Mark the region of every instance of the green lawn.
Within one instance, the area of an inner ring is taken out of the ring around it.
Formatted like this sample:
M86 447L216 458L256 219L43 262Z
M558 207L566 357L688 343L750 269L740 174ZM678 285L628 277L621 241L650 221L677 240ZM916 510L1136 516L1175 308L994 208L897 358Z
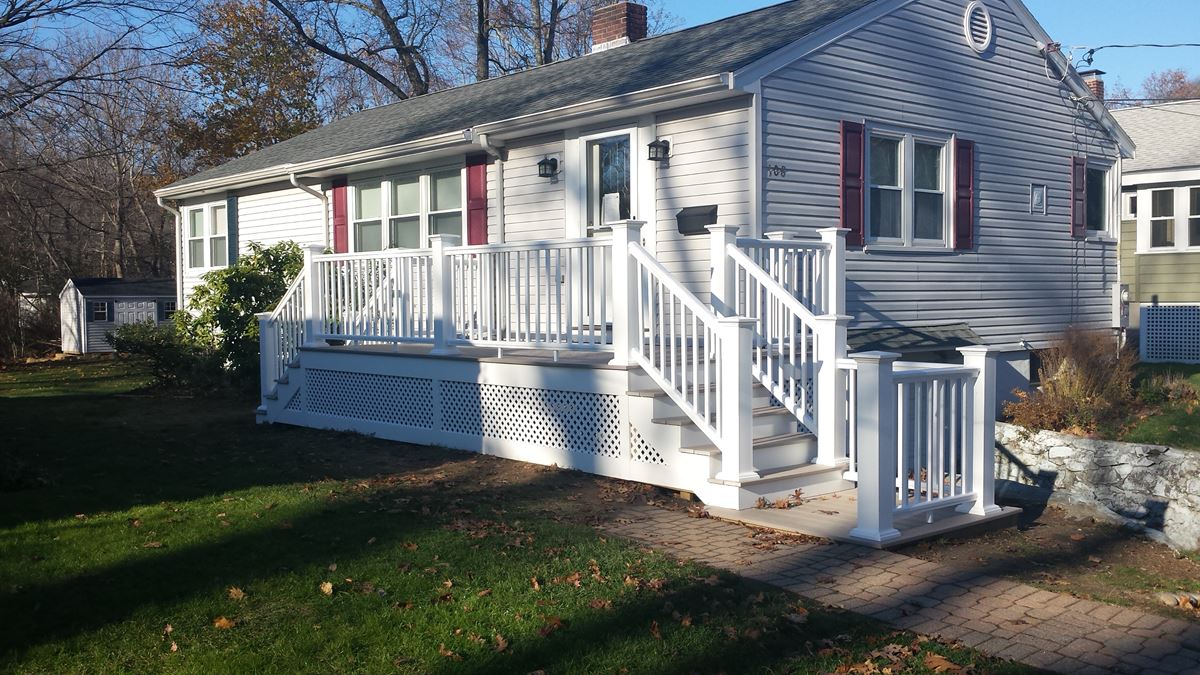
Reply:
M1200 409L1189 410L1186 406L1178 404L1167 404L1161 413L1146 418L1137 422L1122 434L1121 439L1126 441L1164 445L1181 448L1200 450ZM1140 364L1139 369L1139 377L1146 377L1154 374L1169 373L1184 374L1191 385L1200 391L1200 365L1166 364Z
M947 672L947 660L991 673L1026 672L1024 668L884 627L849 613L802 605L795 596L693 564L683 564L596 531L590 524L625 497L612 481L469 454L377 441L368 437L253 424L253 401L238 397L199 399L137 390L146 377L128 362L101 361L12 367L0 372L0 422L6 430L2 471L22 473L0 484L0 585L0 672L534 672L817 672L870 661L898 672Z

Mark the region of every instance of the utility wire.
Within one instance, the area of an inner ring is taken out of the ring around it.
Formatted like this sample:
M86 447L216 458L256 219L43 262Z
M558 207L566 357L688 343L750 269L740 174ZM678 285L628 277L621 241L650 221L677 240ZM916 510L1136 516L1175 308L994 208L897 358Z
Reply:
M1087 49L1081 60L1089 66L1093 64L1093 58L1096 52L1105 49L1138 48L1169 48L1192 47L1200 47L1200 43L1138 43L1134 44L1120 44L1104 45L1091 48L1084 46L1073 47L1072 51L1076 49Z

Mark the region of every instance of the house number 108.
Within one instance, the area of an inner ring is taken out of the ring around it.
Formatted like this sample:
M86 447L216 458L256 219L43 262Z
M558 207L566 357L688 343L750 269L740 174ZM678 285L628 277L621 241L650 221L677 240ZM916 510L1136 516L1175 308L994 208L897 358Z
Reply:
M768 175L771 177L786 177L787 173L787 168L782 165L768 165Z

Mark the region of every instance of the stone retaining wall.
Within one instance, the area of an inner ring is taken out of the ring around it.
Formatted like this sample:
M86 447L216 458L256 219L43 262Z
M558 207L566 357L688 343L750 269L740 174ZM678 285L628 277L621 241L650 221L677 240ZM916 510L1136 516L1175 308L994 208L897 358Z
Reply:
M996 423L997 452L997 478L1053 489L1052 498L1099 505L1124 518L1161 532L1164 540L1176 549L1200 550L1200 452L1173 449L1169 447L1089 439L1048 431L1032 432L1016 425Z

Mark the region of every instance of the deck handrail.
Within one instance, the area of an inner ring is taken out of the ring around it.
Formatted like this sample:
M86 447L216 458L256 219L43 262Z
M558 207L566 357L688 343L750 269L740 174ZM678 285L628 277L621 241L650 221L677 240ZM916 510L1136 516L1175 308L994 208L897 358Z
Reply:
M735 243L738 248L772 279L783 287L814 314L828 313L827 288L830 283L837 283L836 279L831 280L828 259L833 251L833 245L827 241L800 240L774 236L768 239L737 237Z

